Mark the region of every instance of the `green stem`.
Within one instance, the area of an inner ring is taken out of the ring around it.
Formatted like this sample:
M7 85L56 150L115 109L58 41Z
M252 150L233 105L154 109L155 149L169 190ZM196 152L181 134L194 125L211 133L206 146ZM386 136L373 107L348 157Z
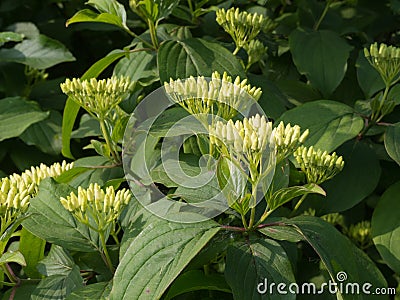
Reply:
M148 24L150 33L150 35L153 45L154 48L157 49L159 48L159 45L157 37L156 28L155 23L150 20L148 20Z
M325 17L329 9L329 7L331 3L332 2L328 0L320 17L317 22L314 26L314 30L318 30L320 25Z
M240 48L236 46L235 50L233 51L233 55L235 55L239 52Z
M16 277L11 268L7 263L6 263L2 265L2 269L4 273L9 279L13 284L17 284L19 283L19 279Z
M146 41L136 34L130 30L126 28L125 31L133 37L136 38L141 41L141 42L149 47L154 48L154 46Z
M248 228L251 230L253 228L255 215L257 199L257 189L258 181L254 184L253 182L252 187L252 205L250 215L250 219Z
M100 127L107 145L109 148L112 156L115 162L119 163L120 161L118 156L114 149L112 142L111 144L111 139L107 128L103 117L99 119Z
M295 206L291 214L293 216L297 211L306 198L308 194L304 194L299 200Z
M114 275L115 270L108 252L105 238L104 233L105 232L101 231L99 233L100 240L103 250L101 254L102 254L103 259L105 262L107 266Z

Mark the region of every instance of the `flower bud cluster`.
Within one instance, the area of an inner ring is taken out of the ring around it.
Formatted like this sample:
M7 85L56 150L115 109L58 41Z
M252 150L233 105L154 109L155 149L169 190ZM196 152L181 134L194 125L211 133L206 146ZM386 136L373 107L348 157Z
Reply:
M123 209L129 202L131 198L131 194L129 190L123 189L116 192L112 186L107 187L105 191L96 183L91 183L87 189L83 189L82 187L78 187L77 195L73 191L66 197L61 197L60 201L67 210L73 213L77 220L84 224L92 224L91 220L95 222L97 226L96 230L100 232L117 220Z
M386 85L390 85L392 82L398 75L400 71L400 48L389 46L383 43L379 45L375 43L370 46L370 49L364 48L364 54L369 62L380 74Z
M335 152L329 154L325 151L318 150L314 150L313 146L308 148L304 146L300 146L294 153L294 156L300 167L303 172L305 173L308 183L314 183L319 184L333 177L337 174L342 170L344 166L344 162L342 156L338 156Z
M130 81L129 77L119 76L121 77L113 76L111 78L99 80L93 78L86 80L82 80L78 78L68 79L60 85L62 92L73 98L76 102L90 113L93 114L99 118L103 118L125 98L133 87L134 83Z
M243 48L244 48L248 55L247 68L247 69L252 65L257 62L260 61L266 52L267 51L267 47L265 47L263 43L256 39L255 39L248 42L250 43L245 44Z
M263 153L269 144L273 141L272 132L272 123L266 121L266 118L258 114L249 118L244 118L243 121L236 121L235 123L230 119L226 124L221 121L217 121L214 126L210 125L209 130L210 143L217 146L222 153L233 155L237 158L247 161L252 170L257 170Z
M183 81L179 79L175 80L170 79L170 82L164 84L166 92L171 98L175 102L179 104L183 107L190 113L196 115L213 113L225 119L229 119L235 116L239 108L242 104L244 98L250 96L257 101L261 96L261 89L254 87L247 83L247 79L241 80L238 75L233 82L232 77L228 76L226 72L221 76L218 72L213 72L211 80L207 80L202 76L195 78L191 77Z
M240 12L238 8L231 8L227 10L223 8L216 11L216 20L220 26L222 26L225 31L230 34L235 43L237 48L241 48L245 45L251 41L262 31L266 31L270 30L275 27L274 22L270 19L259 14L255 13L249 13L245 11Z
M70 169L73 167L73 163L67 163L64 161L61 163L55 163L49 167L43 164L36 167L32 167L21 174L13 174L0 180L0 217L5 224L9 224L15 220L18 216L26 211L29 205L30 198L36 195L40 183L44 178L57 176Z
M277 153L277 163L281 161L287 157L295 151L305 140L309 134L309 129L305 130L301 135L301 128L297 125L293 126L292 127L290 123L285 126L282 120L277 127L273 129L272 135L274 136Z
M357 244L360 248L364 249L370 246L372 243L371 223L368 221L362 221L358 223L350 225L350 226L345 232L347 236Z

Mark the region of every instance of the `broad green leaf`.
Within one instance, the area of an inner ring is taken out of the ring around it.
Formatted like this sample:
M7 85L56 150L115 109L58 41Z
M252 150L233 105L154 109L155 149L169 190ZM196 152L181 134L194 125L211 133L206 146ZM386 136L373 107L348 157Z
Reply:
M182 198L189 203L198 205L205 201L209 200L215 197L215 200L222 199L219 195L221 193L221 189L216 178L217 177L213 174L208 175L204 174L211 180L205 184L199 187L195 187L191 188L192 187L185 186L185 182L181 182L173 194Z
M38 37L40 34L39 30L35 24L31 22L17 22L8 27L8 29L16 33L24 35L25 39L26 38L32 39Z
M133 81L138 81L141 85L146 86L158 80L158 74L156 56L154 53L150 53L145 51L136 52L130 53L124 58L119 61L116 65L114 69L114 75L121 76L128 76Z
M152 136L159 137L164 137L167 135L172 136L170 130L172 126L180 126L179 120L189 116L189 114L187 111L180 107L175 107L168 109L160 114L151 126L150 133ZM179 130L175 130L176 134L183 135ZM182 124L181 126L183 126L186 124ZM185 129L187 128L182 128Z
M182 155L179 159L179 161L174 159L167 159L159 165L151 170L150 174L152 179L156 182L161 183L168 187L178 187L182 183L189 177L191 177L199 175L201 171L198 160L199 158L193 155L185 154L187 155ZM170 177L173 175L173 178Z
M345 272L347 276L347 280L343 283L358 283L361 285L366 282L372 285L370 289L371 293L377 287L381 288L387 286L386 280L376 266L366 254L352 243L349 239L344 236L334 227L330 224L317 217L309 216L300 216L283 222L291 226L293 226L306 242L310 244L318 255L329 274L331 280L338 283L342 282L337 279L338 272ZM343 294L337 294L338 299L348 300L349 299L365 299L363 294ZM368 295L368 299L382 299L381 295Z
M180 275L173 283L168 291L167 295L165 296L165 300L169 300L179 295L189 292L201 290L211 290L220 291L228 293L231 293L230 287L229 287L224 278L223 275L215 274L206 275L203 271L199 270L191 270Z
M62 275L67 276L71 271L75 264L73 259L68 252L61 247L56 245L53 245L50 250L49 254L45 258L40 261L38 265L38 269L40 273L46 276L58 275Z
M280 283L289 284L295 282L290 261L285 251L277 242L267 239L257 239L251 236L248 241L244 241L236 242L228 248L226 259L225 277L232 290L234 298L240 300L244 299L248 300L263 299L294 299L297 297L293 294L288 294L283 296L278 294L269 294L264 292L265 280L269 283Z
M389 155L396 163L400 165L400 123L397 123L390 126L386 130L384 142L386 150Z
M2 265L8 263L16 263L22 266L26 266L26 262L24 257L22 253L19 251L10 251L3 253L0 257L0 265Z
M387 189L380 199L373 213L372 220L372 232L374 244L384 260L395 272L400 273L400 220L399 216L400 206L399 196L400 192L400 182L398 182Z
M363 51L359 51L358 58L356 63L357 71L357 77L359 85L367 98L371 97L377 92L385 88L385 85L381 77L377 71L373 68L365 57Z
M221 157L218 162L217 169L217 178L219 186L221 190L224 194L227 200L230 207L236 208L238 203L237 202L243 199L247 191L246 184L247 186L247 175L242 172L244 171L239 169L240 167L236 166L232 161L224 157ZM248 209L247 205L243 205L245 209L242 214L246 214Z
M289 183L290 168L288 160L284 160L282 161L276 165L273 180L270 187L270 191L274 192L279 190L279 189L288 187Z
M19 250L23 255L27 263L26 267L24 269L25 274L30 278L36 278L40 280L41 276L36 267L39 261L43 259L46 243L46 241L34 235L28 231L23 227L20 234Z
M306 75L312 85L320 91L326 97L332 94L332 93L340 83L344 77L347 67L347 60L352 47L342 38L337 33L326 30L313 31L304 29L296 29L289 35L289 43L294 62L300 73Z
M115 25L126 30L126 25L122 22L121 18L115 15L107 13L103 13L99 14L89 9L84 9L79 11L72 17L66 22L67 26L74 23L87 22L94 22L105 23Z
M19 136L21 134L30 126L33 124L43 120L48 117L49 113L42 111L37 103L32 101L27 101L20 97L11 97L9 98L5 98L0 100L0 141L10 138Z
M6 43L11 41L14 42L19 42L23 40L24 36L25 35L13 32L8 31L6 32L0 32L0 47Z
M71 293L66 299L67 300L82 300L107 299L108 296L111 290L112 282L100 282L98 283L90 284L82 288L76 290Z
M301 241L302 237L293 227L287 226L283 223L279 221L275 222L270 219L266 219L270 222L266 224L261 225L266 227L259 228L258 231L270 238L281 241L287 241L295 243Z
M51 111L49 118L34 124L29 127L21 134L20 138L28 145L33 145L40 149L42 152L53 155L59 155L61 151L62 146L61 131L62 118L59 112L55 111Z
M71 257L63 248L56 245L53 245L47 257L42 260L38 265L38 269L42 274L48 276L41 281L33 293L31 299L39 300L40 299L63 299L76 289L83 286L83 279L80 275L80 270Z
M183 41L167 41L163 43L159 49L158 56L159 75L161 83L167 82L171 79L183 78L182 79L192 76L211 76L212 71L217 71L222 74L225 70L230 76L238 76L245 77L244 69L236 57L228 50L222 46L214 42L207 41L199 38L190 38Z
M125 30L129 30L126 24L126 12L124 6L115 0L89 0L86 4L90 5L96 9L101 13L99 14L89 9L85 9L77 12L73 17L68 20L66 24L67 26L73 23L82 22L99 22L111 24L118 26Z
M304 205L309 204L317 210L319 214L324 214L343 211L348 209L354 206L360 202L373 192L378 184L381 176L381 167L375 152L369 146L362 142L356 142L350 141L337 149L337 153L343 156L345 163L343 170L332 179L326 182L321 185L326 192L326 197L322 197L318 195L309 195Z
M158 16L159 20L167 17L171 14L175 7L179 4L179 0L154 0L156 1L154 2L158 4L158 8L159 14Z
M72 133L71 137L73 138L77 138L94 137L101 136L101 132L99 122L88 114L83 114L80 120L79 127L75 130Z
M109 298L113 300L132 299L159 299L168 287L191 260L219 230L218 224L212 221L208 221L194 224L174 223L159 219L155 221L147 224L137 237L129 241L129 245L125 253L121 258L115 274L113 287Z
M319 186L313 183L302 186L293 186L285 188L280 189L274 193L273 193L271 197L267 199L267 202L270 210L274 210L293 199L300 196L312 193L320 194L321 195L326 196L325 191Z
M15 290L14 298L11 299L16 300L22 300L31 299L31 295L36 288L37 284L38 283L28 283L22 285ZM0 295L0 297L2 296L1 300L9 300L13 289L8 289L4 294Z
M66 248L67 249L78 251L91 252L99 248L98 235L95 231L87 229L87 227L76 221L72 214L63 207L60 201L60 197L69 195L73 190L70 186L63 184L56 184L54 180L50 178L42 181L39 187L39 192L37 196L30 201L30 206L28 211L33 216L23 221L23 226L32 233L39 237L44 239L49 242Z
M4 61L20 63L24 64L36 69L46 69L63 62L75 61L75 57L71 53L63 44L56 40L50 38L44 35L40 35L32 39L26 39L14 46L14 48L6 49L7 48L0 49L0 61Z
M309 129L310 133L304 144L308 146L314 145L315 148L320 148L321 150L332 151L346 141L355 137L359 134L363 127L364 123L362 118L354 113L352 108L344 104L338 102L327 100L318 100L301 105L284 113L277 122L282 121L286 123L297 124L304 130Z
M80 107L72 98L68 98L65 106L63 115L62 132L62 153L65 157L69 158L73 158L70 148L70 140L73 127ZM126 52L120 50L109 53L106 57L101 59L94 64L82 75L81 79L83 80L92 78L97 76L101 73L111 64L115 61L124 56Z
M275 84L275 83L269 80L264 76L260 75L248 74L249 82L253 86L259 87L263 90L260 98L258 102L263 110L267 116L276 119L283 113L286 111L286 107L289 103L287 98Z

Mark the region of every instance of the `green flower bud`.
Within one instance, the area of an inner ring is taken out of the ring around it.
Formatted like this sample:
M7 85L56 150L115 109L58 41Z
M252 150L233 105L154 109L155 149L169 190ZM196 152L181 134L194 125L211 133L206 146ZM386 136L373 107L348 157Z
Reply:
M297 125L293 126L292 127L290 123L285 126L282 120L275 129L274 127L272 134L274 138L277 149L277 162L281 161L290 155L298 148L300 144L304 142L309 133L308 129L301 134L301 128Z
M398 48L384 44L377 45L379 44L375 43L370 46L370 49L364 48L364 54L367 59L372 66L378 71L386 85L390 85L392 82L398 78L400 71L400 48Z
M337 174L342 170L344 166L344 162L342 156L338 157L336 153L328 154L325 150L323 153L320 149L314 150L313 146L308 148L304 146L301 146L293 153L295 158L298 163L301 170L305 173L308 183L314 183L319 184L333 177Z
M129 78L122 76L121 77L113 76L111 78L99 80L92 78L88 80L84 80L73 78L72 81L68 79L60 85L62 91L77 102L81 106L90 113L95 115L99 118L103 118L125 98L133 88L136 82L131 82Z
M233 8L226 10L223 8L216 11L216 20L219 25L222 26L225 31L230 34L236 45L237 49L243 48L247 44L253 40L260 32L261 30L265 32L270 31L274 29L276 25L272 20L256 13L252 14L245 11L240 12L238 8Z
M112 226L116 221L121 213L123 208L128 204L131 198L131 194L129 190L123 189L116 193L112 186L108 187L105 191L96 183L91 183L87 189L83 189L82 187L78 187L77 195L73 192L65 198L61 196L60 201L64 207L72 213L78 221L88 225L90 218L97 226L96 230L101 231L105 230L105 226Z

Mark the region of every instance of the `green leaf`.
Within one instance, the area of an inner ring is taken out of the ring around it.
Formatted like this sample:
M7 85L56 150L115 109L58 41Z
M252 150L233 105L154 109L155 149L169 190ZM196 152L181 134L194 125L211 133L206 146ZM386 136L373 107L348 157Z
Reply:
M187 154L185 155L180 155L179 160L171 159L167 159L155 168L151 170L150 174L153 181L160 183L168 187L178 187L187 178L199 175L201 171L198 161L199 158L196 156ZM173 174L173 178L169 177Z
M28 284L24 284L17 288L13 298L11 299L18 300L22 300L31 299L31 295L36 288L37 284L38 283L26 283ZM11 292L14 291L13 289L9 289L3 294L1 299L4 300L9 300L11 296Z
M29 127L21 134L20 138L28 145L34 145L42 151L42 152L53 155L57 155L60 154L62 146L61 132L61 128L62 118L59 112L55 111L50 111L50 115L49 118L34 124Z
M265 279L268 282L289 284L295 282L295 279L292 270L291 264L285 251L278 243L272 240L264 239L257 239L252 237L247 241L236 242L228 248L226 259L225 277L232 290L235 299L241 300L242 299L251 300L260 299L294 299L297 297L293 294L287 294L284 298L280 295L266 295L259 292L258 288L262 293Z
M151 126L150 133L152 136L159 137L165 137L168 133L168 136L172 136L170 129L174 126L178 128L178 126L187 126L187 124L182 124L178 121L190 115L189 113L181 107L173 107L168 109L160 114ZM178 130L174 130L174 133L181 135L183 134ZM183 128L187 129L186 127Z
M0 141L21 135L27 128L33 124L43 120L48 117L49 113L42 111L37 103L32 101L27 101L20 97L11 97L9 98L5 98L0 100Z
M169 16L177 5L179 4L179 0L153 0L156 4L157 2L159 14L158 15L158 20L163 19Z
M138 81L142 86L146 86L151 84L159 79L158 74L157 64L156 57L153 52L139 51L141 52L136 52L130 53L124 58L119 61L116 65L114 69L114 75L121 76L128 76L133 81Z
M126 30L126 25L122 22L121 18L115 15L107 13L103 13L99 14L89 9L84 9L79 11L72 17L66 22L67 26L74 23L87 22L94 22L105 23L115 25Z
M11 41L14 42L19 42L23 40L24 36L25 35L13 32L0 32L0 47L6 43Z
M63 44L56 40L50 38L44 35L40 35L32 39L27 39L18 44L13 48L5 49L7 48L0 49L0 61L4 61L20 63L27 65L35 69L46 69L63 62L75 61L75 57L71 53Z
M107 299L108 296L111 290L112 284L112 282L100 282L98 283L90 284L80 289L78 289L72 292L66 299L67 300L84 300L103 299Z
M276 223L280 223L281 219L277 222L274 222L270 219L267 220L271 222L265 225L265 227L258 229L258 231L270 238L281 241L287 241L295 243L301 241L302 237L293 227L285 226L281 224L277 225L279 224L273 225Z
M88 114L85 114L81 117L78 129L74 130L72 133L71 137L73 138L77 138L94 137L101 136L101 132L99 122Z
M19 251L10 251L3 253L0 257L0 265L2 265L8 263L16 263L22 266L26 266L26 262L24 257L22 253Z
M228 293L231 293L230 287L229 287L224 278L223 275L215 274L206 275L203 271L197 270L191 270L180 275L173 283L168 291L167 295L165 296L165 300L169 300L179 295L189 292L201 290L211 290L220 291Z
M98 22L112 24L122 28L123 29L129 31L129 30L126 24L126 12L124 6L115 0L89 0L86 4L90 5L96 9L101 13L99 14L89 9L85 9L77 12L74 16L67 21L66 26L68 26L73 23L82 22Z
M222 46L216 43L207 41L199 38L190 38L183 41L167 41L160 46L158 54L158 61L160 80L162 84L171 78L175 79L180 78L187 78L191 76L207 76L211 77L212 72L217 71L222 74L225 70L229 75L245 77L244 69L236 57L228 50Z
M69 158L73 158L70 148L70 140L73 127L80 107L70 96L67 100L64 110L62 128L62 153L65 157ZM92 78L97 76L101 73L111 64L115 61L124 56L127 52L120 50L109 53L106 57L101 59L94 64L82 75L81 79L83 80Z
M315 148L319 148L330 152L334 150L344 142L357 136L363 128L364 123L362 118L354 113L352 108L344 104L338 102L327 100L318 100L301 105L284 113L277 122L282 121L286 123L297 124L304 130L309 129L310 133L304 144L308 146L314 145Z
M367 98L371 98L376 92L385 88L385 85L381 77L377 71L373 68L365 57L364 52L360 50L356 64L357 70L357 77L359 85L362 90Z
M400 206L399 196L400 192L400 182L397 183L388 188L379 200L378 204L373 213L372 220L372 233L374 244L384 260L395 272L400 273L400 220L399 216Z
M137 237L129 241L129 245L121 259L114 276L114 284L110 295L110 299L159 299L168 287L190 261L206 244L219 230L218 224L212 221L191 224L175 223L160 219L156 219L155 221L147 224Z
M42 299L64 299L75 289L83 286L83 279L80 275L80 270L71 257L63 248L53 245L48 256L39 263L38 270L44 275L49 276L41 281L33 293L31 299L37 300Z
M362 142L356 142L350 141L337 149L338 154L342 155L345 162L343 170L332 179L322 184L327 195L323 198L318 195L310 195L305 202L306 205L309 204L317 210L320 215L334 212L338 212L346 210L354 206L359 203L374 191L381 177L381 167L375 152L369 146Z
M300 196L312 193L320 194L321 195L326 196L325 191L321 187L314 183L310 183L302 186L293 186L281 189L275 192L271 197L267 199L268 207L269 205L270 210L274 210L293 199Z
M23 227L20 234L19 250L23 255L27 263L26 267L24 269L25 274L30 278L40 279L41 277L40 273L38 272L36 267L39 261L43 259L45 249L46 241L34 235L28 231Z
M386 131L385 136L384 142L386 150L389 155L396 163L400 165L400 123L395 123L397 124L393 124L393 126L389 126Z
M53 245L50 250L49 254L43 259L42 259L38 265L38 269L40 273L46 276L58 275L62 275L67 276L71 271L71 270L75 265L74 261L68 252L61 247L56 245Z
M238 169L241 167L236 166L232 161L225 157L221 157L218 162L217 169L217 173L216 171L219 186L228 201L229 206L236 208L238 203L236 202L244 199L243 198L247 191L246 184L247 186L247 175L243 174L243 170ZM246 214L248 207L244 207L243 214Z
M325 97L330 96L343 79L347 68L347 60L352 47L342 38L335 32L324 30L314 31L303 29L296 29L289 35L289 43L294 62L300 73L306 75L313 86L323 93Z
M76 221L72 214L63 207L60 201L60 197L69 195L73 190L70 186L63 184L56 184L54 180L50 178L42 181L39 187L39 193L35 198L31 199L28 211L33 216L23 221L23 226L32 233L48 242L56 244L71 250L89 252L95 251L98 247L98 235L95 231L87 229L87 227Z
M386 280L376 266L366 254L358 248L348 239L344 236L334 227L330 224L317 217L309 216L300 216L283 222L294 227L303 238L307 242L311 245L320 258L328 272L331 280L339 284L340 282L336 277L339 272L344 272L348 275L345 283L357 283L362 284L366 282L373 286L369 289L372 291L377 287L381 288L387 286ZM363 293L358 294L345 294L337 295L338 299L348 300L349 299L365 299ZM368 299L383 299L378 295L368 295Z

